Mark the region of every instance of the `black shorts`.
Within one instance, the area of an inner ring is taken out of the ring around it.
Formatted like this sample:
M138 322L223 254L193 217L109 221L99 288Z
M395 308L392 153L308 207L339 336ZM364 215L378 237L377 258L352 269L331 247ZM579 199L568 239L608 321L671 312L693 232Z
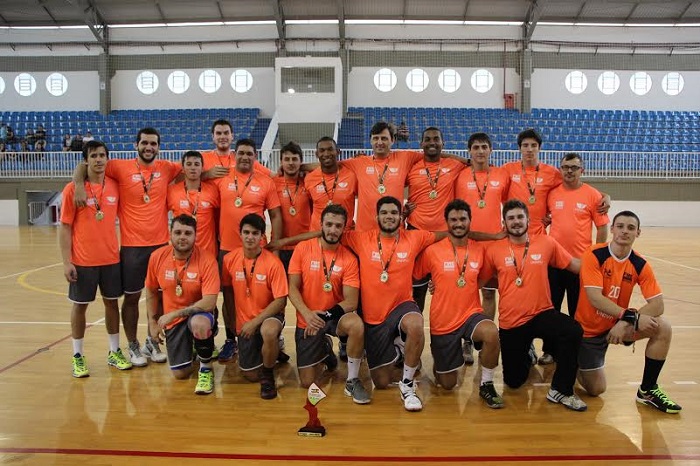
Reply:
M600 335L592 337L584 337L579 348L578 359L579 370L584 372L597 370L603 368L605 364L605 358L609 344L607 338L609 331ZM633 344L632 340L623 342L624 346L629 346ZM630 337L633 338L633 332L630 332Z
M210 319L214 336L216 333L216 319L214 315L208 312L193 313L187 320L184 320L173 327L165 331L166 341L166 347L169 365L172 370L177 370L191 366L194 356L193 346L194 338L189 326L189 319L197 315L203 315Z
M347 335L340 337L337 334L338 323L346 314L336 320L332 320L327 322L325 327L315 335L304 337L304 329L296 327L295 334L295 338L297 358L297 367L300 369L315 366L324 360L328 355L325 343L325 336L328 335L338 337L342 343L347 342Z
M77 273L77 281L69 284L68 299L77 304L86 304L95 300L98 286L101 294L104 299L118 299L123 293L121 278L121 271L120 264L113 264L102 266L75 266Z
M279 250L279 258L281 261L284 267L285 273L288 273L289 264L294 250Z
M493 321L481 312L473 314L466 320L462 326L450 333L441 335L431 335L431 351L434 361L434 368L436 373L448 373L457 370L465 364L462 347L462 340L467 340L473 343L475 349L480 350L482 346L482 342L474 342L472 336L478 324L484 321Z
M220 278L222 278L223 264L223 260L225 255L229 253L231 251L223 250L219 250L218 254L217 255L217 260L219 271ZM222 292L224 287L223 282L222 281L221 286L220 288Z
M239 336L237 340L239 353L238 362L240 370L244 371L248 371L260 368L263 364L262 352L263 340L259 329L251 338L246 338ZM285 319L283 313L269 318L278 320L281 324L280 333L285 326Z
M399 354L399 350L394 344L394 339L398 336L405 340L405 335L401 335L400 328L400 324L404 316L409 313L414 313L421 314L417 304L413 301L407 301L400 304L390 312L384 322L377 325L365 324L365 347L369 369L371 370L394 363L398 358Z
M164 245L156 246L122 246L120 252L122 284L126 294L133 294L141 292L144 286L146 276L150 257L153 252Z

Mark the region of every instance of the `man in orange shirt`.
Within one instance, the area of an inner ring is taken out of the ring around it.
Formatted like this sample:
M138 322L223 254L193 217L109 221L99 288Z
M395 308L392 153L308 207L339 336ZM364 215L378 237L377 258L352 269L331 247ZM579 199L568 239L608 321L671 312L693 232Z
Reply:
M579 352L579 381L588 394L597 396L606 390L606 380L604 370L605 357L609 344L633 345L636 340L648 339L645 352L645 362L642 381L636 396L637 402L651 406L663 412L675 414L683 409L667 395L657 382L670 348L672 333L670 322L663 317L664 307L662 292L650 264L631 248L640 233L640 221L637 215L630 211L622 211L615 216L612 223L612 242L596 245L583 254L581 268L581 293L575 317L584 329L584 336ZM639 310L628 307L635 284L639 285L646 302Z
M528 207L522 202L513 198L503 205L503 218L508 238L490 243L486 255L486 276L497 274L500 297L499 306L499 331L504 381L510 388L519 388L527 380L531 366L529 348L533 338L542 338L546 343L551 340L554 344L557 365L547 397L550 402L563 404L567 408L578 411L585 411L588 407L574 392L577 368L577 355L583 332L580 325L571 318L553 309L549 292L547 273L549 265L567 269L575 273L579 271L579 260L575 259L553 239L546 235L529 235L528 230Z
M273 369L279 354L279 337L284 326L284 312L288 291L288 284L282 263L274 254L261 248L260 244L265 231L265 220L259 214L251 213L244 216L240 222L240 234L244 247L234 249L223 258L222 283L224 287L224 298L228 309L235 309L236 332L239 336L239 367L246 379L253 382L260 381L262 399L274 399L277 395Z
M484 248L474 241L468 241L471 212L470 206L459 198L449 203L443 210L449 237L428 247L419 257L414 270L414 277L430 273L435 287L430 308L431 351L433 356L436 382L449 390L456 386L458 379L458 369L466 363L462 349L462 340L472 341L480 352L482 372L479 394L490 408L501 408L505 404L493 385L493 375L498 362L500 347L498 329L493 320L483 313L479 296L479 284L489 277L479 276L484 264Z
M235 164L235 154L230 150L234 140L233 127L229 121L224 119L219 119L214 122L211 127L212 139L216 149L203 152L203 170L205 179L210 179L219 178L225 176L229 173L231 166Z
M283 228L282 237L294 236L298 234L308 232L311 218L311 201L303 178L299 175L303 157L303 152L300 146L294 142L290 142L280 149L282 175L273 178L280 203ZM279 256L287 272L294 249L294 245L283 247L279 252Z
M83 146L83 157L87 165L87 178L84 182L85 190L90 194L85 207L76 208L74 204L74 182L69 183L63 190L61 217L61 226L59 237L65 277L69 284L69 300L73 303L71 313L71 324L73 348L73 376L78 378L90 376L83 350L87 306L95 300L98 285L102 294L105 311L105 321L109 342L108 364L122 370L131 369L132 365L123 354L119 346L119 314L118 299L122 294L118 241L116 233L116 221L119 198L117 182L105 176L109 150L103 142L89 141Z
M321 237L299 243L296 247L289 268L289 299L297 310L297 326L295 336L297 351L297 363L301 385L306 388L320 377L322 361L331 372L337 367L337 360L332 349L331 335L347 343L348 370L344 394L353 398L354 403L365 404L370 403L370 397L359 379L359 373L364 347L364 324L355 311L357 307L360 281L357 259L347 248L339 244L346 224L347 213L341 205L333 204L323 209Z
M355 198L357 191L357 179L354 172L338 163L339 150L334 139L325 135L317 141L316 148L316 153L320 166L307 174L304 180L306 189L311 197L313 205L313 211L310 224L310 231L321 230L321 215L326 206L333 204L341 205L347 211L347 223L346 228L350 229L354 228Z
M132 364L137 367L148 365L146 357L150 357L153 362L163 363L168 359L154 340L147 338L142 349L137 339L137 328L139 317L139 302L143 288L150 254L168 242L168 219L167 196L168 185L181 173L181 165L165 160L159 160L160 135L155 128L142 128L137 134L135 146L138 154L137 159L125 160L113 160L107 165L106 176L118 182L120 200L118 213L121 237L121 246L120 255L122 282L125 295L121 310L124 329L129 343L129 352ZM76 203L84 204L85 193L82 185L76 185ZM79 164L74 174L74 181L84 179L84 166Z
M193 371L193 345L200 362L198 381L195 390L195 394L211 394L214 388L214 378L211 362L216 331L216 319L213 314L220 286L216 257L211 253L196 246L197 221L186 213L174 217L171 224L170 243L155 251L150 257L145 285L148 314L152 338L161 343L165 339L170 367L175 379L188 379Z
M216 225L219 205L219 193L216 185L201 180L203 161L202 153L196 151L188 151L183 154L182 163L185 179L180 183L174 183L169 186L167 198L168 208L174 216L185 214L192 216L197 220L197 227L196 244L200 249L216 256L218 252L217 235Z

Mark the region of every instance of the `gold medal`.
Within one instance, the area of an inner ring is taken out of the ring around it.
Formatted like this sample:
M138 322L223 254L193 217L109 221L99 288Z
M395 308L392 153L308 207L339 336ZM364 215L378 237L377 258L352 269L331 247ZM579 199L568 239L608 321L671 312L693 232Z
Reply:
M529 204L534 205L536 201L536 198L534 194L530 196L528 200Z
M384 184L379 184L377 189L379 194L385 194L386 192L386 188Z
M241 207L243 203L243 201L241 197L237 197L234 202L234 206L237 207Z
M327 206L329 206L333 204L333 202L334 201L330 200L327 202Z
M175 290L175 295L178 297L182 296L183 292L183 289L181 285L176 285Z
M523 284L523 279L521 277L517 277L515 281L515 285L518 287L521 287Z
M459 288L463 288L466 284L466 279L465 281L464 277L460 276L457 281L457 285Z
M333 288L331 282L327 281L323 284L323 291L326 292L331 292Z
M478 201L477 206L482 209L486 207L486 201L482 199Z
M145 203L149 203L151 199L150 200L150 196L146 193L143 195L143 199Z
M289 207L289 213L291 216L295 216L297 213L297 211L294 206L290 206L292 207Z
M102 221L104 218L104 213L100 210L98 210L95 215L96 220L98 221Z
M380 275L380 280L383 284L384 283L388 282L389 278L389 275L387 271L383 271Z
M435 190L431 190L429 193L429 198L432 199L436 199L438 196L438 192Z

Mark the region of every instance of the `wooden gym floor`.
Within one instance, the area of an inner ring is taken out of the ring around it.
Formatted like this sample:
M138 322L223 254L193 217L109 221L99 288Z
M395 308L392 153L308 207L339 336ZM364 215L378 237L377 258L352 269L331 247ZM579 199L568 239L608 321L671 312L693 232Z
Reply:
M644 344L638 344L636 350L614 346L608 353L608 391L598 399L581 395L590 408L584 413L571 412L544 399L553 368L534 367L527 385L518 390L504 390L505 409L489 410L478 397L478 367L466 367L461 384L453 393L435 387L432 381L432 360L426 343L419 389L425 409L417 414L404 411L397 388L374 391L371 405L359 406L343 395L345 364L322 385L329 397L319 405L320 417L329 434L324 438L300 438L295 431L306 423L305 390L299 388L294 364L293 309L287 306L288 327L284 331L292 362L276 369L280 397L271 401L260 400L258 385L244 382L235 363L215 366L216 390L211 396L194 396L195 380L175 381L164 364L120 372L106 365L107 344L100 301L89 307L85 350L92 376L75 380L70 373L71 346L67 286L62 276L56 229L51 227L0 228L0 249L3 264L0 275L0 464L27 465L112 465L218 464L230 459L249 464L375 464L437 463L526 464L700 464L700 397L700 370L696 359L700 354L700 243L697 229L644 229L636 246L652 263L664 290L666 314L674 326L674 342L660 382L684 409L680 415L667 415L635 403L635 389L642 375ZM142 302L140 340L145 336L145 308ZM502 391L502 376L498 369L495 384ZM366 366L360 375L369 387Z

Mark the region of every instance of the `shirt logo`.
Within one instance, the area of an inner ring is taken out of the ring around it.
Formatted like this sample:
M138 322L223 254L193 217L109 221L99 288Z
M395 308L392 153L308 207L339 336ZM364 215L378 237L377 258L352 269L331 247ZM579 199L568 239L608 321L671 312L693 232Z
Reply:
M179 204L180 206L180 208L188 208L189 206L189 202L186 200L180 200Z
M455 265L454 261L444 261L443 264L443 270L446 271L454 271L455 267Z
M197 277L198 273L196 272L187 272L186 274L188 279L195 279Z
M380 255L378 251L372 251L371 258L372 261L381 261L381 259Z
M86 200L86 204L92 206L94 206L96 200L93 198L89 198Z
M520 175L516 174L514 174L511 179L512 179L513 182L519 183L520 181Z
M612 271L609 269L605 269L604 272L605 276L609 278L610 277L612 276Z
M229 182L227 190L234 191L236 188L235 183L230 183Z
M493 187L497 187L500 186L500 181L490 181L490 185Z
M319 185L316 186L316 192L321 193L323 193L325 191L324 186L319 184Z
M624 272L626 273L623 273L622 281L631 282L632 282L632 274L628 273Z
M408 252L397 252L397 258L400 259L406 259L408 256Z
M338 182L338 187L342 188L346 188L348 185L348 183L346 182L340 182L339 184ZM323 189L322 190L323 192Z
M260 191L261 187L259 186L251 185L250 188L251 191L256 193Z
M471 181L467 183L467 188L471 190L473 190L477 189L476 183L472 181Z
M420 175L426 175L426 170L424 169L420 169L419 172Z
M375 167L366 167L366 174L373 174L375 173L374 168Z
M556 201L555 204L555 209L556 209L560 210L564 208L564 201Z
M398 173L399 169L398 167L389 167L388 170L391 173Z
M174 280L175 278L175 271L173 270L166 270L164 276L166 280Z
M161 173L159 172L153 172L153 177L155 178L159 178L161 177Z
M535 179L537 184L542 184L544 181L544 179L539 177Z
M480 264L478 263L480 262L474 262L470 261L469 264L472 269L478 269Z
M117 197L113 196L107 196L107 198L106 198L109 203L115 203L117 201Z
M255 274L256 280L259 281L265 281L266 279L266 274Z
M245 275L243 271L236 271L235 276L235 280L238 281L244 281L245 279Z
M513 258L510 256L508 256L504 258L506 267L507 266L512 266L514 265Z
M583 203L577 203L576 205L578 209L583 210L587 209L587 204Z
M143 179L142 178L140 174L132 174L132 178L131 176L132 181L139 182Z
M541 260L542 255L540 254L531 254L531 258L533 261L537 261Z
M321 265L320 261L316 261L312 260L310 263L310 270L312 271L316 271L320 270L321 266Z
M210 207L210 202L206 201L201 201L201 207L206 208Z
M441 168L441 172L444 173L448 173L452 170L449 168L443 168L445 167Z
M341 266L335 265L334 265L331 272L338 273L342 272L343 268Z

